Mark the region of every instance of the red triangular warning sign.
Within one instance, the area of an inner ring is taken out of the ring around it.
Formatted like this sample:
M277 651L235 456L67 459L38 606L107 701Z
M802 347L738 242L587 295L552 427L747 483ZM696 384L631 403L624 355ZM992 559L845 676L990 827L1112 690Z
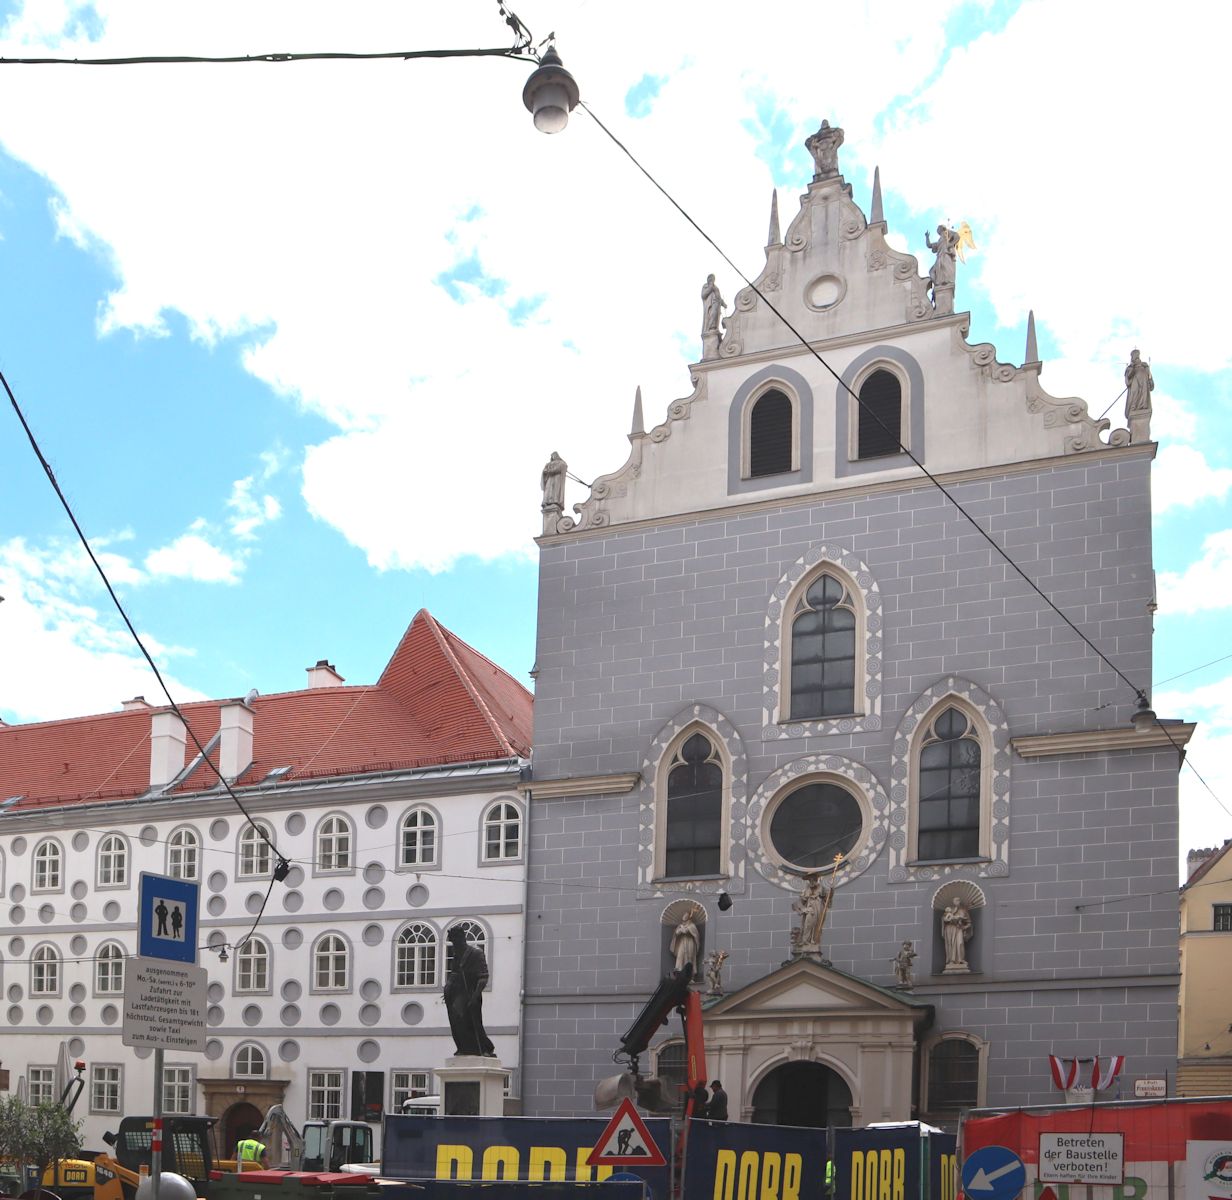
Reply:
M630 1099L624 1098L585 1161L590 1166L666 1166L666 1160Z

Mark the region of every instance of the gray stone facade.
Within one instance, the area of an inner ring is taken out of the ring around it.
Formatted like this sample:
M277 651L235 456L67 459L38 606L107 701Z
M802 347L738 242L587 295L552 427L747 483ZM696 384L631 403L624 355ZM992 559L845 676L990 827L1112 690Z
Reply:
M575 534L542 545L533 771L535 781L639 771L662 728L698 704L717 711L738 731L747 765L746 796L800 758L835 756L861 765L893 801L895 733L917 699L951 675L975 685L1002 709L1010 737L1128 727L1135 700L1123 683L1040 601L933 486L918 482ZM1026 757L1009 751L1004 872L961 863L931 877L892 878L894 825L870 845L868 865L837 886L824 941L835 968L888 987L894 979L890 961L901 940L914 940L919 953L914 996L936 1005L933 1033L958 1029L988 1043L984 1099L995 1104L1054 1102L1046 1056L1125 1053L1132 1073L1166 1073L1175 1066L1177 961L1177 754L1158 747ZM532 800L523 1094L527 1113L584 1112L624 1029L662 974L660 913L679 888L638 886L648 861L643 810L654 802L653 777L629 793ZM952 484L952 492L1081 628L1133 679L1150 679L1152 575L1149 498L1150 446L1042 462ZM769 728L765 704L767 617L777 584L801 557L819 545L843 548L869 568L880 606L880 729L794 737ZM726 982L729 993L771 972L787 958L793 892L755 868L755 824L732 798L734 908L722 914L703 885L706 948L728 949ZM976 880L987 901L977 915L976 972L941 978L933 905L944 878Z
M639 397L626 464L594 480L588 498L544 528L541 557L527 936L524 1096L530 1114L585 1112L623 1031L665 971L666 906L688 896L702 906L702 950L726 949L725 997L707 1008L706 1034L734 1116L809 1124L848 1109L853 1122L955 1114L957 1106L1056 1102L1047 1057L1127 1056L1126 1077L1175 1069L1178 950L1176 895L1178 753L1193 727L1133 715L1152 668L1151 445L1091 415L1084 400L1046 394L1033 344L1022 367L1000 362L993 345L968 343L969 316L953 310L953 262L930 292L914 258L887 245L883 220L867 221L839 173L817 174L781 241L773 233L762 275L736 295L720 341L691 369L693 389L646 432ZM817 872L833 893L817 952L817 916L791 940L804 873ZM1095 653L961 514L955 500L1107 657ZM844 614L839 667L821 648L822 604ZM666 790L673 776L693 790L675 818L670 865ZM892 960L906 941L914 946L913 990L897 989ZM809 1088L825 1095L811 1110L783 1108ZM694 732L704 734L702 758L676 758ZM807 599L824 570L831 599ZM800 666L791 647L802 612ZM809 342L796 344L779 313Z

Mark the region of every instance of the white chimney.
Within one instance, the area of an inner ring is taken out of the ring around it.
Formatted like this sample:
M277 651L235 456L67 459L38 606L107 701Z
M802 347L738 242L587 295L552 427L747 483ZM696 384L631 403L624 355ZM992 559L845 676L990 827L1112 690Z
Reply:
M333 665L323 658L313 666L306 669L309 677L308 687L311 689L337 686L346 682Z
M164 786L172 781L185 767L186 726L174 711L154 712L151 721L150 785L153 788Z
M220 706L220 722L219 769L225 780L232 781L242 774L253 762L253 711L244 702L235 701Z
M145 699L143 695L138 695L130 699L123 701L121 706L123 711L147 710L152 707Z

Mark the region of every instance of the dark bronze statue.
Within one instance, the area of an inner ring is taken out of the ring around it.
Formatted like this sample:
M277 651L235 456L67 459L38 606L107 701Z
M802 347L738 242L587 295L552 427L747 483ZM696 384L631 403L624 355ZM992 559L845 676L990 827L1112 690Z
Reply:
M468 944L465 931L462 927L453 927L448 932L448 940L453 951L452 965L444 985L444 998L456 1051L459 1056L473 1056L496 1057L495 1048L484 1029L482 1015L482 995L489 976L485 955L481 950Z

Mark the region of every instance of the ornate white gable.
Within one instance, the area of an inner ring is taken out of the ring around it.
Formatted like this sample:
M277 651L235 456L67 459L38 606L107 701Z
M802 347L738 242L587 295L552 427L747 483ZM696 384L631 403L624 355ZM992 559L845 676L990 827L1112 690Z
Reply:
M776 197L762 272L727 304L709 279L702 291L702 360L692 367L693 392L668 404L665 420L645 431L638 390L629 458L620 469L597 478L587 498L566 515L561 496L545 494L544 536L678 514L924 479L919 467L905 453L860 460L853 437L859 409L849 390L881 362L893 366L905 383L903 442L932 473L953 479L992 469L1129 445L1131 434L1092 417L1083 399L1053 397L1042 389L1032 326L1024 364L999 362L993 345L968 343L969 314L953 311L955 290L961 294L963 269L952 254L959 234L942 226L919 260L888 245L878 182L874 190L871 219L857 206L837 164L843 131L824 126L808 142L817 171L785 233L780 237ZM792 397L797 444L792 471L768 478L750 479L742 449L747 411L762 389L779 386ZM821 362L795 337L794 328L825 361Z

